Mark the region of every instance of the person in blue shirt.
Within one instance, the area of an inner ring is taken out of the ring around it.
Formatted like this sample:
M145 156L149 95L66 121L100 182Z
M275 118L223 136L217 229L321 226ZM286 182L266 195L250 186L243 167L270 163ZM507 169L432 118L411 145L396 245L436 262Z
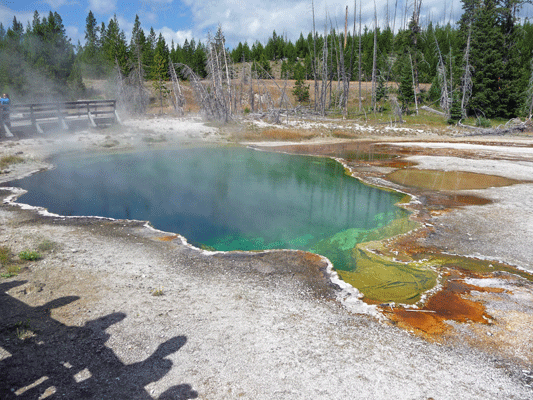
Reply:
M9 109L10 101L9 97L7 93L4 93L0 99L1 120L6 126L10 128L10 113Z

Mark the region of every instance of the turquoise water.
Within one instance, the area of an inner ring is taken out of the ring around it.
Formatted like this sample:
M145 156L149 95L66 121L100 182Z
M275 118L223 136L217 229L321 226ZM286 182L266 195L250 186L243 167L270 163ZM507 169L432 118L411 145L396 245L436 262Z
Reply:
M85 215L127 219L148 220L156 229L182 234L193 244L224 251L231 250L293 249L312 250L328 247L319 245L346 233L355 232L362 237L361 233L386 225L394 219L406 216L406 212L394 206L402 195L366 186L345 174L343 166L331 159L263 152L239 147L192 147L188 148L99 155L64 155L53 159L55 168L9 184L27 189L28 193L19 198L19 202L47 208L51 212L63 215ZM330 249L330 258L336 259L334 252Z

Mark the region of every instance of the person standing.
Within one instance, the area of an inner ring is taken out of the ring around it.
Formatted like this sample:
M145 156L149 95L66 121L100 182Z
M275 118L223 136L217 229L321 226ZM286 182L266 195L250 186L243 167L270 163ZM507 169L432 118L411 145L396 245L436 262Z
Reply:
M2 123L6 125L9 129L11 127L10 120L10 101L9 97L7 93L4 93L0 99L1 115L1 119Z

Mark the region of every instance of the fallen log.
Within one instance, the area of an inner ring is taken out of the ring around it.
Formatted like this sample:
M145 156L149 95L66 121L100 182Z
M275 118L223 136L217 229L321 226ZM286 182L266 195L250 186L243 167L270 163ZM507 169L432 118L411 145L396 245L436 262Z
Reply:
M512 134L528 130L532 130L533 126L531 120L522 121L518 119L511 119L504 125L500 125L495 128L481 128L463 124L459 121L457 124L457 126L475 131L474 135L499 135Z
M420 108L423 110L440 115L445 117L446 115L445 113L431 108L427 106L421 106Z

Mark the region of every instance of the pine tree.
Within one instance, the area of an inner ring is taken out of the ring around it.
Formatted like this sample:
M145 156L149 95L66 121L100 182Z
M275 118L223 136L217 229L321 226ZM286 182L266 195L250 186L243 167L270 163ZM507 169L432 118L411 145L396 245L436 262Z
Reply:
M207 76L206 64L207 60L207 51L205 46L200 42L199 42L194 51L192 56L192 60L191 67L193 70L199 77L204 78Z
M309 85L306 85L304 81L305 73L305 69L301 64L297 63L294 68L294 73L296 80L293 90L293 94L294 94L298 102L302 103L303 102L308 102L310 96L309 89Z
M120 29L116 14L109 22L103 39L102 48L104 58L109 65L112 66L118 64L122 74L127 74L128 70L127 46L124 32Z
M70 74L67 80L69 91L69 96L71 100L76 100L83 96L86 90L86 88L83 82L82 73L81 68L78 61L76 61L73 66Z
M152 70L153 88L158 92L158 96L160 101L160 114L163 110L163 101L168 95L169 91L166 87L165 82L166 78L168 75L168 63L163 57L162 52L155 52L154 57L151 72Z
M414 94L412 74L411 66L408 55L404 55L402 58L402 65L400 79L400 86L398 92L398 99L400 102L402 107L402 111L407 112L410 104L414 101Z
M157 36L152 26L149 33L149 34L145 42L145 48L143 49L142 62L145 67L145 70L148 76L151 76L152 72L153 61L155 48L157 41Z
M154 57L153 62L151 68L151 78L155 80L159 80L160 79L165 80L169 80L168 65L169 55L169 51L164 38L160 32L154 51Z
M472 64L472 95L468 107L469 113L488 118L498 117L509 118L516 116L520 102L520 97L524 87L523 76L523 67L520 61L520 52L516 49L517 37L514 14L517 3L511 0L506 0L502 3L495 0L485 0L472 11L472 30L470 59Z
M92 78L98 78L105 75L106 71L103 65L102 53L100 44L99 29L97 22L91 10L86 19L85 42L81 52L78 53L78 58L81 62L81 67L84 74Z
M269 79L272 73L270 63L265 53L262 53L259 60L252 63L252 70L256 75L256 77L262 79Z
M462 117L461 100L459 94L455 93L454 93L452 97L452 101L450 109L450 116L448 120L447 119L448 124L455 124L461 120L463 116Z

